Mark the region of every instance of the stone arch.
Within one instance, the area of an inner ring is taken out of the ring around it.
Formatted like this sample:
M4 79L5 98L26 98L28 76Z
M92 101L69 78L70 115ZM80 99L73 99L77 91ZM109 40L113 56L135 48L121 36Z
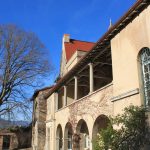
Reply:
M65 127L64 134L64 150L72 150L72 140L73 134L73 130L72 126L70 122L68 122Z
M143 47L139 50L137 58L140 62L140 56L143 52L145 49L149 49L150 51L150 48L148 47Z
M97 135L101 129L102 129L106 128L109 122L110 122L108 117L104 115L101 115L97 117L95 121L93 126L92 137L92 141L96 140L97 136Z
M80 120L79 121L76 128L77 135L79 135L80 136L79 145L78 144L79 149L89 149L90 147L89 132L89 130L87 124L85 120L82 119Z
M57 126L56 135L56 150L62 150L63 146L63 135L62 126L60 124Z

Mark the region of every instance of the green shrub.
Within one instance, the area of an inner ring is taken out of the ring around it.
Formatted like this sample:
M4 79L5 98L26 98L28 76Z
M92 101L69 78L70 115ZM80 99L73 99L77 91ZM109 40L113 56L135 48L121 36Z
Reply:
M93 143L94 147L93 145L94 150L109 150L107 149L116 150L140 150L146 143L149 144L149 137L149 129L147 124L146 121L147 118L145 114L145 108L143 107L133 106L129 106L124 109L124 113L113 118L110 118L110 122L107 127L108 128L102 129L101 129L98 135L96 140Z

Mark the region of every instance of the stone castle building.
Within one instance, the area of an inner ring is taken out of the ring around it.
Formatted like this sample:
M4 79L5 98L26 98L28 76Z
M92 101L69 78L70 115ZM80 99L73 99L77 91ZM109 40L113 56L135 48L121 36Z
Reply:
M108 116L114 116L122 112L123 108L132 104L140 106L145 105L146 107L150 106L150 9L150 0L138 0L132 7L115 25L111 26L107 32L95 43L88 42L71 39L69 34L65 34L63 37L61 66L59 79L54 86L44 89L42 89L35 93L33 99L34 103L33 124L33 131L32 146L34 150L92 150L93 141L97 136L98 131L107 125L108 120Z
M11 126L8 128L1 128L0 131L0 150L17 150L22 149L22 150L24 149L25 150L31 147L31 139L32 135L31 128L30 126L23 126L25 127L17 126Z
M5 150L6 149L13 150L18 148L18 140L16 134L9 131L5 129L1 130L0 131L0 150Z

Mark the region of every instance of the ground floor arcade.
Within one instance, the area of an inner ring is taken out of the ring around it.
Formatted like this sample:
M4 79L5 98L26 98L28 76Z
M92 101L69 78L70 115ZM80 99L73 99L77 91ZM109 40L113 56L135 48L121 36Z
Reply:
M110 100L112 96L112 84L108 85L92 94L82 98L78 100L64 108L60 109L56 111L53 117L49 118L46 122L46 140L45 149L48 150L73 150L71 149L78 150L92 150L93 144L96 139L98 134L100 130L106 127L109 121L108 116L112 114L112 104Z
M56 137L53 139L50 134L51 129L52 128L47 126L47 130L49 130L49 132L47 134L47 144L46 146L47 150L50 149L52 149L52 145L56 150L73 150L71 149L78 150L92 150L92 148L94 145L93 143L96 141L98 134L100 130L106 127L109 121L108 117L104 115L99 115L101 116L98 116L93 125L93 130L84 119L80 119L77 124L76 127L75 132L70 122L67 122L65 128L60 124L59 123L55 130L56 134L55 133ZM51 143L54 142L53 144Z

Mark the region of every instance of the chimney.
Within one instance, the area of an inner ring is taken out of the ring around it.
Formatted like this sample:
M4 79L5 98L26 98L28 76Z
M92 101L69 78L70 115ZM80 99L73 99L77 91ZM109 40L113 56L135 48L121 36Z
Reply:
M63 39L63 43L66 42L70 42L70 34L64 34Z

